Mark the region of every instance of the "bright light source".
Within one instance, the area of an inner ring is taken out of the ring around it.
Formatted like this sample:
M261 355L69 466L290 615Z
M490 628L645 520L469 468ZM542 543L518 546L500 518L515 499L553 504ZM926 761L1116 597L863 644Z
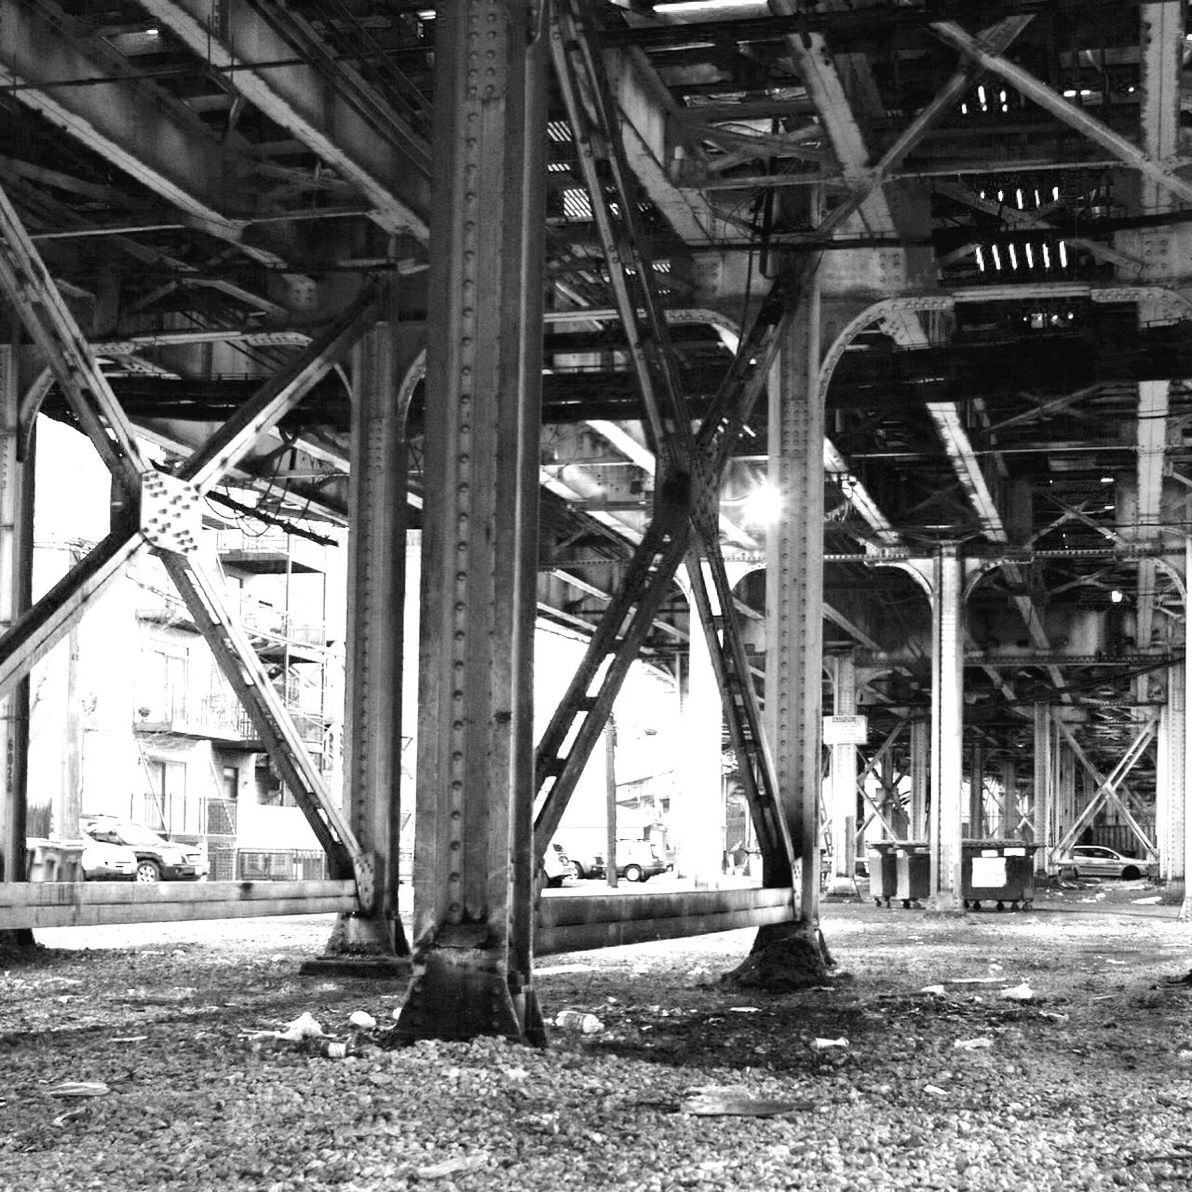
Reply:
M144 31L146 37L156 37L160 36L160 29L156 27L149 27Z
M1117 604L1122 602L1124 595L1122 591L1118 589L1113 589L1110 593L1110 599L1112 603Z
M978 271L985 272L985 263L983 249L979 246L977 246L975 252Z
M1032 245L1028 242L1025 246L1025 252L1028 268L1034 268L1034 262Z
M776 525L783 510L783 503L780 491L768 482L763 481L753 491L744 502L742 513L744 524L762 527Z
M1059 243L1059 258L1061 267L1067 267L1068 263L1068 259L1065 241L1061 240Z
M1100 484L1111 484L1114 482L1114 478L1112 476L1106 475L1100 477Z

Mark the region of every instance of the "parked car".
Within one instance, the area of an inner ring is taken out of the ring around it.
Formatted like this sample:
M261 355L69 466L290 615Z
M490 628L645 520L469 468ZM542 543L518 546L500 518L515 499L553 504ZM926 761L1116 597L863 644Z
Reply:
M93 840L108 844L123 845L133 850L137 859L135 880L148 883L175 880L197 880L208 875L209 863L205 852L196 846L169 841L147 827L112 817L95 816L84 818L82 825L84 833Z
M616 849L617 875L629 881L643 882L656 875L666 872L669 866L657 846L647 840L626 840L617 842Z
M1157 876L1158 867L1156 861L1124 855L1110 847L1095 845L1076 845L1055 860L1062 874L1069 874L1075 877L1087 876L1120 878L1124 880L1136 880L1144 876L1153 879Z
M104 881L121 880L131 881L135 878L138 866L138 858L133 848L91 838L84 835L85 844L80 859L80 866L85 881L100 880Z
M598 853L577 853L571 850L567 850L576 879L600 878L606 876L606 864L604 856Z
M543 867L545 871L545 884L552 887L562 886L566 880L574 876L574 871L571 861L561 845L554 842L545 852L543 860Z

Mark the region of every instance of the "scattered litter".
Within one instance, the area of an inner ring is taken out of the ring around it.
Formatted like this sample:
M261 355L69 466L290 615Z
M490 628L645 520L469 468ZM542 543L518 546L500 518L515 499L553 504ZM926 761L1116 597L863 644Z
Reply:
M148 1040L148 1035L138 1035L136 1036L126 1036L114 1037L110 1042L117 1043L138 1043Z
M282 1031L267 1030L242 1032L251 1039L259 1039L272 1038L292 1042L299 1042L304 1039L314 1037L323 1037L325 1033L320 1025L309 1012L305 1012L289 1023Z
M74 1109L69 1110L59 1115L52 1120L52 1125L60 1128L64 1126L69 1122L86 1116L88 1112L87 1107L81 1106Z
M710 1086L695 1090L680 1104L680 1111L687 1114L703 1116L745 1116L762 1117L777 1116L797 1110L815 1109L814 1103L803 1101L772 1100L757 1097L747 1089L738 1086L720 1087Z
M48 1096L74 1098L104 1096L111 1092L110 1087L101 1082L82 1082L66 1081L48 1090Z
M1120 960L1111 958L1107 958L1105 963L1112 965L1124 966L1127 962Z
M596 966L591 964L577 963L566 963L539 967L535 967L534 972L535 976L544 976L575 972L594 971Z
M348 1047L346 1043L341 1041L328 1041L324 1047L324 1054L330 1058L345 1058L348 1054Z
M990 976L986 977L954 978L947 978L947 983L956 985L967 984L991 984L1000 982L1003 978L996 976Z
M1156 905L1160 904L1162 900L1161 896L1156 895L1142 898L1134 899L1130 901L1136 905Z
M734 1006L728 1008L730 1012L741 1013L756 1013L760 1012L760 1007L750 1006Z
M927 1093L938 1096L948 1096L948 1091L933 1084L924 1085L924 1091Z
M354 1026L364 1029L371 1029L376 1027L377 1021L374 1016L365 1011L357 1010L352 1013L349 1019L349 1023Z
M850 1045L848 1039L844 1037L833 1039L817 1037L811 1041L810 1046L814 1051L821 1051L833 1048L846 1048Z
M515 1081L523 1081L527 1079L529 1075L529 1070L522 1067L515 1067L513 1068L507 1068L503 1069L503 1073L508 1080Z
M463 1156L446 1160L440 1163L422 1167L416 1169L417 1176L421 1179L434 1179L441 1178L451 1175L476 1171L485 1166L489 1158L488 1153L483 1151L467 1156Z
M924 987L918 991L923 994L928 994L936 996L945 996L947 992L945 986L938 984Z
M299 1017L288 1023L283 1031L278 1033L276 1037L289 1041L298 1041L305 1038L321 1036L325 1033L322 1027L309 1012L303 1012Z
M1170 985L1192 985L1192 970L1188 973L1181 977L1172 977L1168 978L1166 983Z
M1005 970L1001 964L992 961L988 966L988 971L992 974L999 974Z
M557 1015L554 1021L554 1025L570 1031L577 1031L584 1034L594 1034L603 1030L603 1024L595 1015L575 1010L563 1010Z
M973 1051L981 1049L988 1049L992 1047L993 1041L987 1037L981 1037L965 1040L955 1040L953 1044L954 1049Z
M1182 1049L1177 1054L1177 1060L1184 1064L1192 1063L1192 1050Z
M1000 992L999 996L1005 999L1020 1001L1027 1001L1031 1000L1036 996L1034 992L1030 987L1028 983L1024 982L1016 986L1005 989Z
M1065 1023L1069 1021L1070 1016L1068 1014L1054 1011L1040 1010L1039 1013L1040 1017L1061 1023Z

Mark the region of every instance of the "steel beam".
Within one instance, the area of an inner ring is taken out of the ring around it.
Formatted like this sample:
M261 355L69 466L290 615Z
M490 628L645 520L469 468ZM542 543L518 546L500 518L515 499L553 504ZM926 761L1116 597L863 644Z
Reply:
M253 70L251 62L274 62L292 59L292 49L267 18L267 6L232 4L221 6L222 23L215 27L208 0L139 0L142 7L201 59L217 67L238 67L225 76L232 87L271 120L287 130L364 194L373 207L372 218L389 232L402 232L426 241L430 194L417 139L411 132L400 145L378 133L351 104L328 89L318 72L307 64Z
M1101 122L1087 111L1070 103L1028 71L989 49L980 37L972 34L953 22L934 22L930 28L944 41L975 60L987 70L1002 77L1022 94L1072 128L1109 151L1124 164L1134 169L1166 193L1185 202L1192 202L1192 184L1177 173L1174 166L1145 152L1127 138Z
M258 439L290 411L331 368L375 315L377 295L369 291L334 325L297 354L288 367L270 379L254 397L177 469L176 475L200 493L213 485L245 456ZM134 521L127 516L0 638L0 696L6 693L28 670L56 644L87 607L123 569L125 564L148 545Z
M850 743L830 745L829 819L831 824L832 865L831 894L855 894L855 834L857 799L857 745ZM832 715L855 715L857 707L857 678L854 658L851 653L836 654L832 659L834 697Z
M332 879L356 878L360 908L369 913L375 905L374 857L364 854L338 804L333 801L294 724L257 655L226 602L219 582L196 557L163 550L159 557L226 679L240 700L268 754L296 800L329 859Z
M544 206L545 84L550 37L539 21L546 9L527 0L460 0L439 9L435 26L434 192L428 310L435 333L428 341L425 479L414 898L414 978L396 1026L398 1036L464 1038L492 1034L533 1042L545 1042L545 1029L532 983L533 882L534 878L532 672L536 595Z
M0 630L6 630L31 603L33 540L33 498L34 466L32 454L23 451L28 438L21 422L16 343L0 343ZM3 779L0 783L0 882L24 881L30 700L30 689L27 677L0 699L0 756L3 760Z
M362 850L377 857L376 894L372 914L344 916L333 935L330 950L354 955L362 951L404 957L410 952L398 911L403 679L404 668L409 464L405 426L408 410L395 396L405 369L401 356L396 293L391 289L379 320L358 343L353 353L352 466L350 477L351 528L348 583L347 668L345 798L350 824Z
M36 85L104 75L106 67L86 55L58 29L16 0L1 0L0 25L4 30L4 59L0 66L0 85L14 87L15 98L79 140L83 145L176 207L198 227L224 240L240 244L245 223L228 217L222 207L233 166L226 149L209 134L197 117L189 124L163 102L154 102L142 81L118 78L86 87L48 87L40 91Z
M931 752L932 775L929 825L931 905L936 912L949 913L963 909L961 870L961 804L963 711L962 592L963 564L954 545L941 547L934 560L932 590L932 681Z
M797 866L794 884L799 893L799 918L808 925L817 922L819 893L819 807L822 779L820 757L821 743L823 596L823 406L818 397L820 310L818 285L811 281L771 378L769 446L770 483L781 496L783 516L769 536L766 601L768 624L765 707L785 816Z

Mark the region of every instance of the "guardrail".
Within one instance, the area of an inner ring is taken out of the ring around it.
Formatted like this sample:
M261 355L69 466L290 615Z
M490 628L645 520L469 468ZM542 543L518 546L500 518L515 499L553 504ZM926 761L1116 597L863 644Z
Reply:
M349 880L168 882L151 885L127 882L50 882L0 883L0 930L306 914L351 913L357 909L355 881ZM795 914L792 888L743 888L542 898L539 906L534 951L539 955L586 950L793 921Z

